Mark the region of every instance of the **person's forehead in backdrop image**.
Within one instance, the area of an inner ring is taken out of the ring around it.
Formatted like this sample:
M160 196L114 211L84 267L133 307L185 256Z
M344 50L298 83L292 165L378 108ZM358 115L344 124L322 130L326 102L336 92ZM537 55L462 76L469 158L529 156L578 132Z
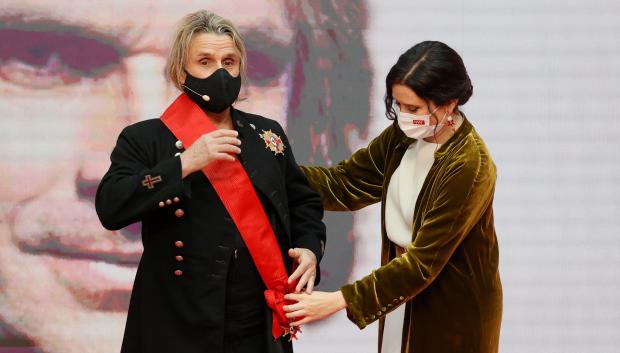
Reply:
M286 124L293 33L287 21L284 4L279 1L125 2L103 2L83 4L72 2L33 2L8 0L0 6L0 162L3 172L0 190L0 316L4 329L0 329L0 346L7 345L2 336L27 337L46 352L110 352L118 349L136 265L142 250L138 226L116 232L107 231L100 225L93 207L94 193L99 180L109 165L109 153L121 129L126 125L149 118L156 118L179 92L166 78L165 67L171 35L178 21L186 14L204 8L231 19L244 37L249 62L248 77L241 94L246 99L236 105L240 109L267 116Z

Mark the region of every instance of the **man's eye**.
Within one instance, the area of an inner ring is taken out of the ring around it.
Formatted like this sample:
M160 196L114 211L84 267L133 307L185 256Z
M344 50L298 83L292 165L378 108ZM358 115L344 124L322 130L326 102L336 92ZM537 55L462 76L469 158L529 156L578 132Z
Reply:
M266 86L281 77L287 67L288 61L289 58L277 58L266 53L258 51L248 51L248 77L252 84L260 86Z
M124 55L122 51L110 44L87 36L86 34L68 31L43 31L31 29L0 29L0 78L14 84L31 88L44 89L60 85L68 85L77 83L84 78L97 78L102 77L118 67Z

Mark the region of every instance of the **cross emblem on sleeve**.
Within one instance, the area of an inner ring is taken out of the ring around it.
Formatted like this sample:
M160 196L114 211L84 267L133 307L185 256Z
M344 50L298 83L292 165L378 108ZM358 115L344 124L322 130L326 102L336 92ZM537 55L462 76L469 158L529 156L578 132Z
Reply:
M161 176L151 177L151 175L149 174L147 175L146 175L142 181L142 185L146 187L150 190L151 189L153 189L155 184L161 182L162 180Z

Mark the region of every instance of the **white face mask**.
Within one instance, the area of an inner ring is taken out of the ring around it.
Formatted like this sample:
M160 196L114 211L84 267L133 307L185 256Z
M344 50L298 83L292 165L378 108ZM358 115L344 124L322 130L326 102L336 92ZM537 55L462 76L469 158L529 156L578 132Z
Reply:
M410 138L417 139L421 139L433 136L441 130L445 125L442 118L442 122L436 125L430 125L430 118L434 112L439 108L437 107L431 114L423 115L416 115L414 114L401 112L399 108L396 106L397 120L400 129Z

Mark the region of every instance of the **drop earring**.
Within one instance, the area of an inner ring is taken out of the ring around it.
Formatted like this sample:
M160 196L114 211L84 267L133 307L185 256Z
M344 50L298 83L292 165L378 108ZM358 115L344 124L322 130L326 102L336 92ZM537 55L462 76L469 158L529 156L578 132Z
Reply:
M455 131L455 122L451 114L447 118L447 125L450 126L453 132Z

